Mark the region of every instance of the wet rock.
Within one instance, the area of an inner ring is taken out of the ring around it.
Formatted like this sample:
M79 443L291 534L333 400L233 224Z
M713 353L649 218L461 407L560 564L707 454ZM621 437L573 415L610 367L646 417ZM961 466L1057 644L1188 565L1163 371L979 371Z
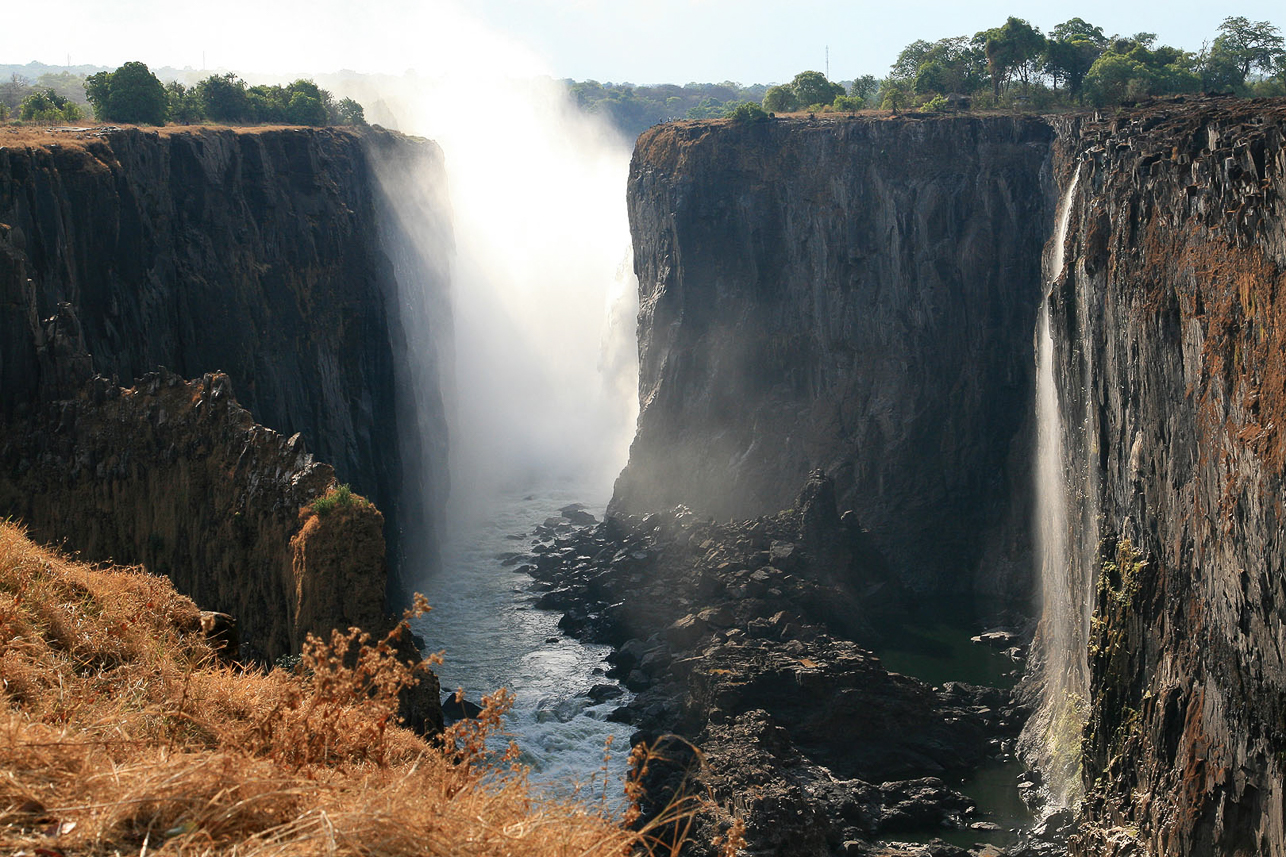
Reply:
M972 638L972 642L998 649L1009 649L1019 642L1019 635L1009 630L998 629L985 632Z
M587 692L587 696L593 703L598 704L611 699L619 698L624 692L620 686L615 684L596 684Z
M452 693L443 697L441 701L442 714L448 723L455 722L468 718L475 718L482 713L482 706L465 698L457 698L457 694Z

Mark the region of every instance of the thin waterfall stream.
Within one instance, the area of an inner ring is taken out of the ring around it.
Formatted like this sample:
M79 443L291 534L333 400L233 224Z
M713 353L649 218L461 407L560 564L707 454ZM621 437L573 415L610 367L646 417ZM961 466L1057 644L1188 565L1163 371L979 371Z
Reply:
M1042 701L1025 730L1022 742L1029 764L1043 772L1051 810L1074 805L1082 796L1079 747L1088 696L1087 631L1085 575L1093 557L1084 556L1084 545L1096 543L1096 534L1084 532L1085 521L1080 519L1074 532L1071 481L1082 481L1082 474L1069 474L1065 437L1066 413L1059 396L1056 351L1051 319L1051 303L1054 287L1064 275L1066 237L1080 177L1079 164L1058 206L1055 232L1045 270L1046 293L1040 307L1035 339L1037 443L1035 469L1036 541L1041 597L1041 614L1036 653L1042 670Z

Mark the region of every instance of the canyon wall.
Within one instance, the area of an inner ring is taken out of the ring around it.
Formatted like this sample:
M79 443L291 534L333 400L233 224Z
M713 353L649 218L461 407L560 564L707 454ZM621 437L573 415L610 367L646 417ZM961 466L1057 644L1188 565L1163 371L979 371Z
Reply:
M374 129L5 129L0 135L0 512L22 518L33 536L92 558L139 564L169 576L204 608L233 613L252 652L271 658L297 650L305 634L357 623L375 632L386 625L386 595L403 589L388 572L413 549L415 562L431 561L446 491L446 441L438 353L449 349L448 265L451 243L441 151L433 144ZM377 503L382 513L364 500L321 521L305 511L337 478ZM397 208L386 189L389 170L406 180L396 191L416 204Z
M40 355L55 347L41 321L67 312L78 321L79 344L89 369L126 385L160 366L186 379L222 371L256 422L288 436L298 433L308 449L384 511L392 557L412 539L431 555L446 489L445 426L433 350L423 352L428 367L407 368L408 317L415 313L443 318L451 240L444 207L418 225L393 216L376 172L387 163L415 163L418 176L443 188L442 156L436 145L372 129L167 129L158 132L129 129L8 130L0 141L0 418L24 420L46 403L73 395L76 385L58 376L70 363ZM75 529L55 532L37 517L27 522L37 537L61 539L92 556L105 549ZM398 432L411 412L422 413L419 439ZM124 563L144 558L128 551L113 556ZM407 253L413 239L421 252Z
M616 485L613 510L633 511L685 504L703 515L750 517L787 508L814 467L835 478L841 508L852 508L906 584L926 591L985 594L987 603L1028 607L1030 594L1028 488L1034 325L1040 293L1040 256L1050 227L1053 189L1046 171L1052 128L1033 117L910 117L673 124L643 134L632 163L628 198L640 292L640 418L628 465Z
M1073 850L1078 854L1286 854L1282 783L1286 759L1286 518L1283 514L1286 402L1286 104L1230 99L1168 102L1119 114L1066 121L1055 151L1056 172L1065 186L1078 162L1080 175L1066 247L1067 268L1053 289L1051 307L1066 428L1069 472L1093 472L1091 497L1103 536L1099 585L1082 595L1096 606L1090 625L1090 715L1083 760L1086 825Z
M1088 715L1060 720L1066 734L1045 736L1065 749L1086 790L1072 853L1086 855L1286 854L1286 550L1283 422L1286 418L1286 104L1225 98L1176 99L1103 114L1027 119L1009 118L778 120L761 124L685 123L657 128L639 138L629 196L640 288L641 416L630 462L617 484L613 507L627 512L685 503L704 515L751 516L786 507L810 467L823 468L904 581L931 591L1007 592L1019 608L1037 583L1030 551L1032 398L1036 309L1044 293L1040 264L1058 199L1078 172L1063 257L1049 289L1053 360L1062 429L1071 552L1092 557L1072 605L1088 639L1089 699L1065 700L1064 710Z

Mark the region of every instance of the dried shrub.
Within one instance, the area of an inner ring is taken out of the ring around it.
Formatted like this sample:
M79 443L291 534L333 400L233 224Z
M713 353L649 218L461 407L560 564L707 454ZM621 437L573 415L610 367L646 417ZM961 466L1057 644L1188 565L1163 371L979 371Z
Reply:
M505 690L485 698L482 716L456 724L437 741L428 741L397 724L397 695L428 663L407 664L396 655L397 632L375 642L356 629L309 641L297 672L221 665L201 632L197 608L164 580L138 570L91 567L36 546L12 522L0 524L0 853L105 855L164 851L205 855L583 855L676 854L699 802L685 798L638 831L607 809L607 803L542 801L531 794L515 746L497 756L487 748L512 700Z

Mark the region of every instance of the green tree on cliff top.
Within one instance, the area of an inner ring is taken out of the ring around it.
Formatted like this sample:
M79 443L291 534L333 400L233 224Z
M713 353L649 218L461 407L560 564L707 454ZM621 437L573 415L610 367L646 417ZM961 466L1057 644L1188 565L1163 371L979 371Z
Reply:
M143 62L127 62L113 72L100 72L87 78L85 84L86 95L94 110L95 117L101 121L123 122L156 125L163 125L167 119L169 97L163 84Z

